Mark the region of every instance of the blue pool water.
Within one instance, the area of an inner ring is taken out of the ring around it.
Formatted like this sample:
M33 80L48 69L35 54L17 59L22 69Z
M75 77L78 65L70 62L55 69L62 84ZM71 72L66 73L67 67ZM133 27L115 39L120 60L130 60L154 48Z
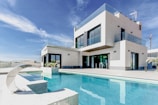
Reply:
M48 90L51 91L57 91L64 88L68 88L73 90L79 93L79 105L158 105L158 86L156 85L139 83L128 81L112 79L108 79L100 78L93 77L80 75L66 74L62 74L54 75L53 73L53 77L51 79L44 77L44 79L48 81Z
M43 80L43 77L41 76L41 72L29 72L25 73L21 73L20 75L30 81Z

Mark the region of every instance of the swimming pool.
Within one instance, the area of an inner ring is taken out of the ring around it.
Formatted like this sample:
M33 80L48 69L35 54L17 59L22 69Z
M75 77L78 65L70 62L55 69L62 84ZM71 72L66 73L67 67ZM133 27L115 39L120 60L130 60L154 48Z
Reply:
M37 72L32 72L20 73L20 75L30 81L43 80L43 77L41 76L41 72L39 72L35 71Z
M67 88L71 89L79 93L79 105L158 105L158 87L157 85L141 83L134 82L121 80L115 79L108 79L89 76L78 75L72 74L66 74L63 73L59 74L53 74L52 79L44 77L45 78L43 79L48 81L48 90L51 91L59 91L60 89Z

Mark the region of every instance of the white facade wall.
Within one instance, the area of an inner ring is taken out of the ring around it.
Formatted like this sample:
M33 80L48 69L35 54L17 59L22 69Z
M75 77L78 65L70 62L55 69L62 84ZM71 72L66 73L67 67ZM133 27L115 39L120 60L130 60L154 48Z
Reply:
M125 46L123 41L122 41L115 43L114 47L110 54L110 69L117 69L115 68L120 69L124 69L125 67Z
M106 39L106 45L111 45L111 47L114 43L115 37L120 37L121 35L121 28L125 29L125 32L129 34L133 34L132 35L137 37L140 38L141 38L141 30L139 30L139 24L138 24L135 22L134 22L120 13L115 14L117 15L112 14L107 11L105 12L106 14L106 25L105 23L106 27L105 25L106 29L106 35L105 33Z
M75 38L76 38L95 27L99 25L100 23L101 27L101 42L94 44L81 48L79 49L82 51L84 51L95 48L107 45L108 46L114 46L115 37L121 37L121 28L125 29L125 32L132 35L137 37L139 38L143 37L140 35L142 34L140 29L139 31L139 24L131 20L120 13L118 13L115 17L115 15L107 11L104 11L94 18L88 22L76 31L74 29L74 43L75 43ZM75 44L74 44L74 48L75 48Z
M147 48L144 46L139 45L129 41L124 40L116 43L115 44L113 48L104 49L91 52L85 53L87 52L82 53L82 55L87 56L97 55L104 54L108 54L109 60L109 68L112 69L123 70L127 69L131 69L131 54L132 52L140 54L139 55L139 67L146 67L146 62L145 62L147 58Z
M91 20L83 26L77 30L76 31L74 30L75 31L74 34L74 43L75 43L75 38L76 38L88 31L95 27L99 25L101 25L101 42L94 44L92 44L92 45L81 48L80 47L80 51L90 50L88 49L90 49L99 47L105 45L105 12L103 12ZM75 48L75 44L74 44L74 48Z
M146 67L147 66L146 62L147 56L147 48L144 46L139 45L128 41L125 41L126 48L125 52L126 50L125 54L126 52L126 67L130 67L131 63L130 62L131 58L131 54L130 56L131 52L138 53L139 55L139 64L138 62L140 68L141 67Z
M114 15L110 13L107 11L106 12L106 26L107 30L106 28L107 32L106 30L107 33L105 33L109 36L112 35L116 35L114 34L118 35L119 34L120 36L120 30L119 28L123 28L126 30L124 31L135 36L139 38L141 38L142 32L143 31L139 30L139 27L140 23L138 22L134 22L134 21L129 19L129 18L125 16L120 13L118 13ZM110 35L111 30L112 31L116 32L115 33L111 33ZM119 29L119 31L117 30Z
M80 52L76 50L70 48L56 47L46 47L42 50L44 51L45 48L45 52L42 52L42 56L49 53L52 54L61 54L61 66L80 66L80 59L81 55L80 57Z

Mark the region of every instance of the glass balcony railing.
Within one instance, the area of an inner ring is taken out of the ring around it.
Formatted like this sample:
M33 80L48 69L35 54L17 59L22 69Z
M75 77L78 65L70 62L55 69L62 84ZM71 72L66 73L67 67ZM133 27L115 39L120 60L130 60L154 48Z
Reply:
M100 42L100 37L98 36L96 37L92 37L94 38L87 39L87 45L90 45Z
M145 46L146 42L146 41L133 35L126 33L122 36L122 40L127 40L141 45ZM121 41L121 38L116 36L115 38L115 42ZM118 36L120 36L119 34Z
M109 5L105 4L104 4L94 12L84 20L79 24L76 26L75 25L75 30L77 30L91 20L97 16L101 13L106 10L107 11L113 14L119 11L117 11L117 10Z

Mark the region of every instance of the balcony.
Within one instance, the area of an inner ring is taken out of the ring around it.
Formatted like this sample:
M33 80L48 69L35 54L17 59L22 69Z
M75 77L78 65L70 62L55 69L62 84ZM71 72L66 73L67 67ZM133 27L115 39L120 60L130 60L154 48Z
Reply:
M123 40L127 40L135 43L141 45L145 46L146 42L146 41L133 35L127 33L123 34L122 39ZM118 35L116 36L115 35L115 42L118 42L122 40L120 39L122 38L118 37L117 36L122 36L121 35Z

